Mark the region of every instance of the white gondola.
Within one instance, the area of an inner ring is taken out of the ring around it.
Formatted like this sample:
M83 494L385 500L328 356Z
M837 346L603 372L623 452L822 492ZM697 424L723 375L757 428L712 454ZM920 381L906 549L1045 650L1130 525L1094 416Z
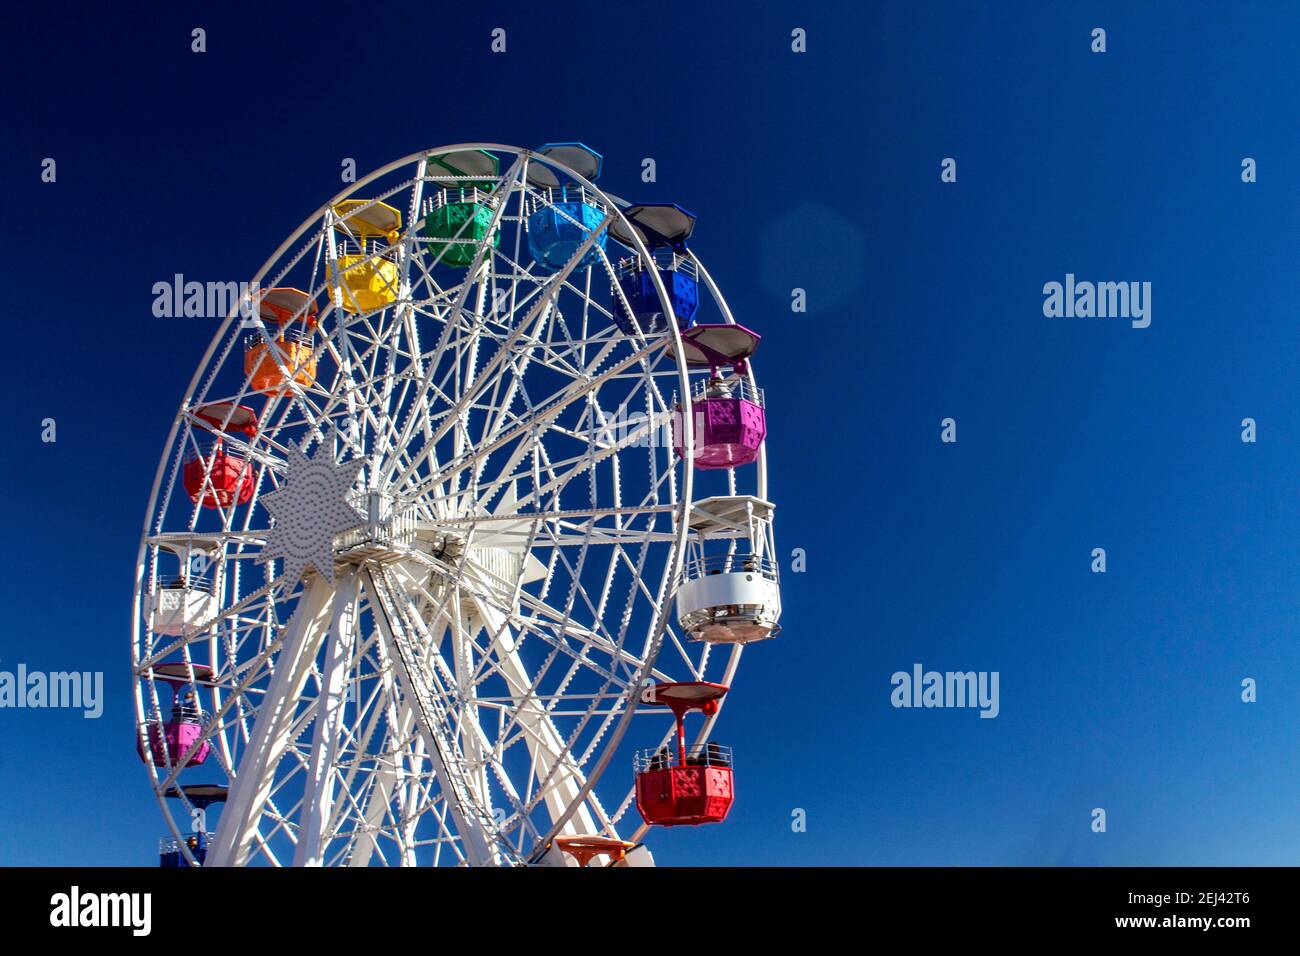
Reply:
M207 573L219 546L215 538L182 535L183 540L158 542L159 550L172 553L178 559L178 571L169 577L161 573L155 588L144 595L145 611L154 634L179 637L192 630L209 625L218 609L216 581Z
M691 638L708 643L741 644L772 638L778 633L781 608L779 578L772 533L772 503L752 496L704 498L692 508L685 567L676 597L679 625Z
M149 613L154 633L171 636L181 636L188 630L210 620L216 614L217 604L215 598L199 580L191 579L184 585L160 588L154 595L149 596Z

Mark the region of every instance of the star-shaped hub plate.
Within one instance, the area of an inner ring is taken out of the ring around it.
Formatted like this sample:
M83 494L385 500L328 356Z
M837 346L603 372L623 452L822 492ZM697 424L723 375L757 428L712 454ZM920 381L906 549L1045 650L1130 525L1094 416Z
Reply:
M290 444L284 480L277 490L263 496L261 500L274 522L258 562L280 558L284 560L283 580L286 586L294 586L310 566L332 584L334 580L334 542L337 535L354 529L365 521L365 516L350 504L348 499L364 461L359 458L339 465L324 445L310 459L300 447Z

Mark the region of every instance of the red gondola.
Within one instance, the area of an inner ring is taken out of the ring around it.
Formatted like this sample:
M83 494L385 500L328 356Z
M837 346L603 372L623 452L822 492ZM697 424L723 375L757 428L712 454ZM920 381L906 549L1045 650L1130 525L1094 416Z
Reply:
M675 714L677 733L677 755L667 746L636 754L636 804L646 824L662 826L693 825L720 822L726 818L734 799L733 771L731 750L711 741L688 750L685 743L684 717L690 710L699 710L709 717L716 713L721 699L728 691L727 686L706 682L656 684L643 692L642 703L668 706Z

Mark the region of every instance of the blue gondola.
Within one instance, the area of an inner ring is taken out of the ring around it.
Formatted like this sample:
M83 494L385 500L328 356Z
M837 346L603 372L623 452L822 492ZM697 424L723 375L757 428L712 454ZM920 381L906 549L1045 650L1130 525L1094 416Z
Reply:
M556 170L536 159L528 167L527 179L534 192L530 196L527 224L530 254L542 271L560 270L573 256L592 231L600 226L607 213L606 204L593 191L578 183L570 181ZM536 153L562 163L590 182L599 178L603 160L600 154L581 143L544 144ZM580 268L599 263L601 252L606 246L607 235L603 230L574 268Z
M699 301L697 268L686 247L686 241L694 231L695 216L675 203L634 205L624 209L624 216L650 252L653 264L667 292L679 329L683 331L692 325ZM668 319L654 284L649 266L640 255L635 253L619 260L617 274L618 290L613 294L615 324L626 334L660 334L668 331ZM610 230L616 240L633 249L636 243L622 222L611 225Z

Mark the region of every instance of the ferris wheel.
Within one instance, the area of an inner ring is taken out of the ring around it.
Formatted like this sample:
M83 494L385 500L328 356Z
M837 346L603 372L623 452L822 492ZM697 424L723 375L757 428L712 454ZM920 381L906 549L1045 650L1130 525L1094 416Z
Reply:
M735 321L717 285L689 246L696 218L677 204L625 202L596 188L602 156L577 142L530 149L471 143L424 151L387 165L333 198L278 247L212 340L180 405L155 477L137 562L133 641L138 750L167 823L163 865L635 865L653 862L644 840L652 827L721 822L734 803L736 767L713 730L746 645L777 634L781 600L764 461L765 412L750 360L760 336Z

